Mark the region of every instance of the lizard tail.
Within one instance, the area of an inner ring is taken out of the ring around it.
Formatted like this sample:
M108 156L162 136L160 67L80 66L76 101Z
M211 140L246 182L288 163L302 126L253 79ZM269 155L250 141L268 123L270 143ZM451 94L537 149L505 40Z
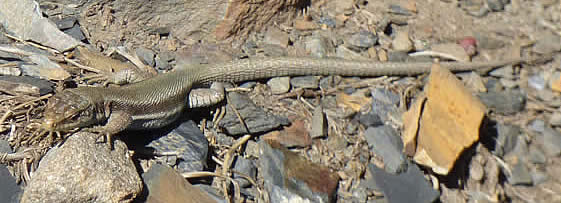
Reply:
M211 64L206 68L200 68L199 81L205 83L213 81L232 82L237 82L283 76L320 75L362 76L385 76L416 75L429 72L433 62L383 62L359 61L338 59L300 58L284 58L271 58L240 60L232 62ZM448 68L453 72L469 71L481 69L498 67L506 65L518 64L527 60L520 59L516 59L486 62L441 62L440 65Z

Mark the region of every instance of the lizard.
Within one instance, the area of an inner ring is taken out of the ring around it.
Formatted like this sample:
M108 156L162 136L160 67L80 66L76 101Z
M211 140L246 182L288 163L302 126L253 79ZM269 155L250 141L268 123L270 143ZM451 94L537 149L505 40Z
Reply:
M278 57L272 58L246 59L214 64L190 65L186 67L179 67L174 71L158 75L139 82L117 87L97 87L83 86L62 90L48 100L43 116L41 129L51 132L69 131L75 129L85 128L92 132L96 132L106 137L106 141L111 142L111 136L125 130L132 130L151 129L163 127L178 119L188 108L210 105L212 99L200 96L190 96L191 91L194 86L216 82L238 82L284 76L321 75L360 76L366 77L385 76L411 76L430 72L431 62L385 62L355 61L330 58ZM453 72L480 70L487 70L501 66L527 63L531 61L523 58L483 62L440 62L440 65L447 68Z

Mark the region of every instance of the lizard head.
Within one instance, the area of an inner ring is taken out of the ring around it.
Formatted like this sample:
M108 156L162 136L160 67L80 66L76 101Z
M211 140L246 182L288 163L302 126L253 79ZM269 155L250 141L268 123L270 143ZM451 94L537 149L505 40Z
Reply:
M65 90L56 94L48 100L43 116L44 116L41 128L48 131L66 131L81 127L86 127L96 122L97 120L96 113L97 115L96 107L90 98L82 95L71 90Z

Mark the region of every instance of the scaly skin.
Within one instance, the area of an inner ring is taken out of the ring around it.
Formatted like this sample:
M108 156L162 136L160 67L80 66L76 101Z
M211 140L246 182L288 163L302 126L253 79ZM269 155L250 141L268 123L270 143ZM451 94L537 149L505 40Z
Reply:
M186 67L180 67L174 72L159 75L140 82L118 87L80 87L72 89L66 89L49 99L44 115L44 121L41 127L48 131L63 131L95 125L101 125L91 129L110 136L126 129L139 129L158 128L169 124L177 119L187 106L191 88L195 85L212 82L236 82L282 76L317 75L366 76L381 76L416 75L429 72L432 63L387 63L333 59L295 58L266 58L262 59L241 60L224 63ZM524 60L517 59L492 62L476 62L468 63L460 62L440 63L441 66L449 68L453 72L490 68L525 62Z

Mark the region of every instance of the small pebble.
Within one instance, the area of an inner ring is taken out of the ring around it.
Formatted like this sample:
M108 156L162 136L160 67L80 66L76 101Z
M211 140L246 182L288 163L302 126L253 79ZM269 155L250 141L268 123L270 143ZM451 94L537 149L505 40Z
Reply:
M274 94L282 94L288 92L290 89L290 77L273 77L275 78L271 78L267 83L267 85L271 88L271 92Z

